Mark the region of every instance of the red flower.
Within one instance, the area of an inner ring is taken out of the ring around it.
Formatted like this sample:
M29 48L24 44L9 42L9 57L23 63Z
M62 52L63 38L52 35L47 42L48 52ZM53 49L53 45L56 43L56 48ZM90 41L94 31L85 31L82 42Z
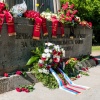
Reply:
M81 20L80 25L85 26L86 26L87 22L88 21L82 21Z
M86 66L86 70L89 70L88 66L87 68Z
M73 11L73 15L74 15L79 11L75 10Z
M92 27L92 23L90 22L88 22L89 27Z
M68 8L68 4L63 4L62 9L65 10Z
M53 60L56 64L57 63L60 61L56 58L53 58Z
M61 14L61 17L64 18L65 17L64 14Z
M22 73L22 71L17 71L16 73L17 75L21 75Z
M67 65L68 63L69 65L69 61L68 60L65 64Z
M9 76L8 73L4 73L4 76L7 77Z
M69 21L71 22L72 21L72 17L69 17Z
M51 67L49 64L47 67L48 71Z
M58 52L58 56L60 56L62 53L63 52Z
M66 17L66 21L69 21L69 17Z
M71 18L74 18L74 15L72 13Z
M21 89L22 91L26 91L26 88L22 87Z
M45 61L47 59L44 57L42 57L41 60Z
M77 74L76 78L80 78L82 76L78 75Z
M26 92L28 92L26 93L30 92L27 88L25 91Z
M40 63L38 64L40 68L44 67L42 66L44 65Z
M86 71L88 70L85 68L81 68L81 70Z
M70 16L71 14L69 9L66 14L66 16Z
M55 50L53 50L53 55L56 55L57 53L57 51Z
M71 4L69 8L73 9L74 8L74 4L72 4L72 6Z
M21 88L16 88L17 93L18 92L21 92L22 91Z

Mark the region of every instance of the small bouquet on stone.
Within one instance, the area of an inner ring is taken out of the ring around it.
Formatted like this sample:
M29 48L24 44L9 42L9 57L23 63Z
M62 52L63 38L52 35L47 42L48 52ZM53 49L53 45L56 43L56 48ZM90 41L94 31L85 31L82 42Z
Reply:
M26 12L27 8L27 6L24 0L23 1L23 3L14 5L10 10L10 11L13 15L15 17L22 17L22 14Z
M79 17L76 15L78 11L76 9L75 11L74 4L71 4L70 6L69 2L65 2L67 3L63 4L61 10L58 11L59 16L59 20L63 23L65 23L73 25L76 23L79 23L80 21L80 17Z

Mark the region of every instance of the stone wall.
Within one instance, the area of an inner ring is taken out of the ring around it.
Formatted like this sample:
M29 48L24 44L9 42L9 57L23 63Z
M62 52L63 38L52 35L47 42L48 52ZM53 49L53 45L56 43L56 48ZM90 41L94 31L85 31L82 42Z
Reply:
M84 55L89 55L91 54L92 40L92 29L90 29L86 27L76 26L78 27L74 28L74 38L72 39L69 38L70 34L70 29L69 27L65 27L65 37L62 38L60 34L60 28L58 28L57 37L58 38L54 39L51 36L51 29L52 27L50 23L48 22L47 21L47 26L49 34L47 37L43 37L43 34L41 30L41 39L38 41L32 39L33 24L35 24L32 21L24 18L16 18L15 21L15 26L17 34L16 36L9 37L7 33L7 27L6 23L4 23L1 34L0 41L0 75L1 75L5 72L11 72L24 67L26 64L28 60L31 56L31 50L32 50L36 47L41 45L43 41L48 42L52 42L59 45L63 45L61 46L64 47L66 51L66 58L72 57L76 57Z

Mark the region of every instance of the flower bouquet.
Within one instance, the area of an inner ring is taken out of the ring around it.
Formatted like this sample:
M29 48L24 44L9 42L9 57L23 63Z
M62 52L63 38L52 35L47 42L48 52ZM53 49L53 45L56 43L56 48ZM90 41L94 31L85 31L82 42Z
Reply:
M52 43L48 42L49 43L45 43L45 47L44 52L41 57L41 60L40 58L38 62L39 68L39 70L38 71L42 73L49 74L49 70L47 70L51 67L55 69L58 67L60 67L63 60L62 58L63 58L65 54L65 50L58 45L56 45Z

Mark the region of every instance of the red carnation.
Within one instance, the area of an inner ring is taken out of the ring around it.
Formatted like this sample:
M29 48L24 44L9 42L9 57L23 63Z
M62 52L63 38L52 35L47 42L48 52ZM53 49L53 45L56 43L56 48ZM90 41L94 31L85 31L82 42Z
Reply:
M71 18L74 18L74 15L72 13Z
M40 63L38 64L40 68L44 67L42 66L44 65Z
M41 60L45 61L47 59L44 57L42 57Z
M90 28L91 26L92 28L92 23L90 22L88 22Z
M68 8L68 4L63 4L62 9L65 10Z
M58 52L58 56L60 56L62 53L63 52Z
M16 90L17 92L21 92L22 90L20 88L16 88Z
M4 76L7 77L9 76L8 73L4 73Z
M72 18L70 16L69 19L70 23L72 20Z
M85 68L81 68L81 70L86 71L88 70Z
M21 89L22 91L26 91L26 88L22 87Z
M70 16L71 12L70 14L70 10L68 10L66 14L66 16Z
M25 91L26 92L28 92L26 93L30 92L27 88Z
M47 65L47 66L48 71L51 67L50 65Z
M22 73L22 71L17 71L16 73L17 75L21 75Z
M53 50L53 55L56 55L57 53L57 51L55 50Z
M72 6L71 4L69 8L73 9L74 8L74 4L72 4Z
M56 64L57 63L60 61L56 58L53 58L53 60Z
M73 15L74 15L79 11L75 10L73 11Z
M69 17L66 17L66 21L69 21Z

